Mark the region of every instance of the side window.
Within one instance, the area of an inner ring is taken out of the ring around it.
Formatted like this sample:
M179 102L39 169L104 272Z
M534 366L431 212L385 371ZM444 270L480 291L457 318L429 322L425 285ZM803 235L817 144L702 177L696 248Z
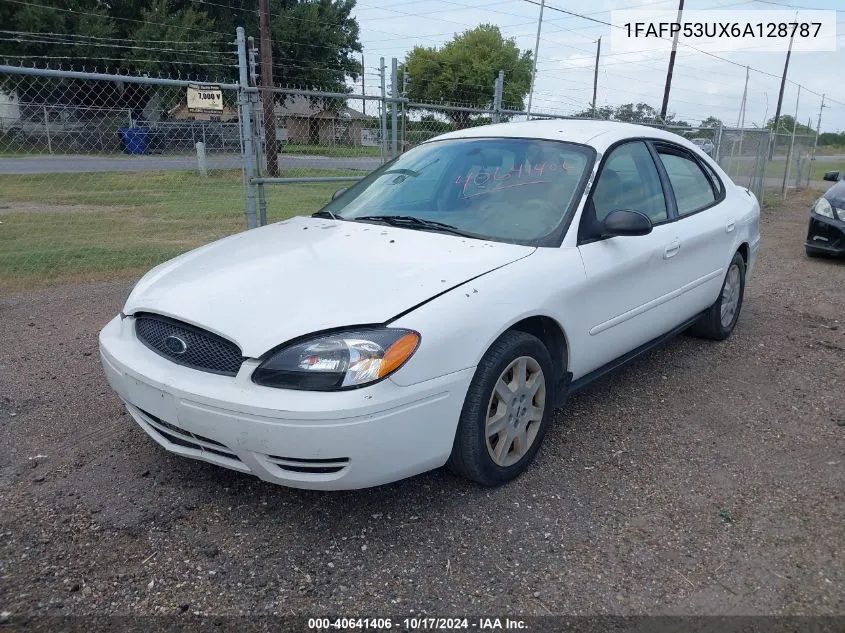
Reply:
M666 203L657 169L646 145L642 142L637 141L624 144L613 150L603 165L591 192L590 197L579 234L579 239L594 239L600 235L600 224L613 210L628 209L639 211L646 215L655 223L665 221L668 217Z
M676 200L679 216L688 215L712 204L717 199L711 181L699 165L693 158L674 151L658 147L658 153L665 168Z
M704 168L710 178L716 193L717 197L721 197L721 196L724 191L721 181L718 177L715 172L710 165L705 162L701 162Z

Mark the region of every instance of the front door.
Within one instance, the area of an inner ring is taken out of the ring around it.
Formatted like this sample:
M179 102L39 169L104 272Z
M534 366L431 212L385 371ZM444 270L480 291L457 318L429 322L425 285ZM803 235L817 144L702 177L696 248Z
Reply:
M581 218L579 229L579 250L585 267L586 277L579 326L590 342L590 357L581 360L578 374L582 375L599 367L672 329L679 322L673 302L677 289L683 284L681 272L674 262L678 253L676 231L654 159L646 144L641 141L632 141L614 148L602 166ZM643 236L620 236L605 238L601 237L601 222L611 211L629 209L642 212L650 218L654 226L650 234Z

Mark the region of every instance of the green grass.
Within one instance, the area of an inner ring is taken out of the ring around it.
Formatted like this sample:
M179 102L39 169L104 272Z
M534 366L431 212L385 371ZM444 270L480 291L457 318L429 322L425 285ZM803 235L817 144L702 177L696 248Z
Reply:
M288 143L282 146L281 154L287 154L310 155L333 157L381 157L381 147L360 146L356 147L346 146L325 146Z
M810 181L821 181L825 172L833 170L844 170L843 161L838 161L823 157L818 157L812 164ZM733 177L746 177L752 174L755 166L754 161L746 158L742 161L736 160L732 162L728 156L722 162L723 168ZM768 164L766 170L766 178L774 178L783 177L786 167L786 159L775 159ZM793 160L790 172L790 181L793 181L797 173L797 162Z
M241 172L233 170L218 172L206 179L191 172L110 173L15 175L0 175L0 292L67 282L128 278L187 250L246 228L244 193ZM314 183L266 186L268 221L272 222L298 215L309 214L323 206L342 183ZM313 170L306 175L345 175L349 172Z

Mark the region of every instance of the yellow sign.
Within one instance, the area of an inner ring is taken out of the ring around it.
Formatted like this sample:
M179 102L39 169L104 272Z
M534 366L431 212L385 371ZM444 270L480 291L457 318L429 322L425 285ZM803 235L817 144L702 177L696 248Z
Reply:
M190 84L187 89L187 101L188 111L192 113L209 113L214 114L223 112L223 104L222 91L219 86L210 84Z

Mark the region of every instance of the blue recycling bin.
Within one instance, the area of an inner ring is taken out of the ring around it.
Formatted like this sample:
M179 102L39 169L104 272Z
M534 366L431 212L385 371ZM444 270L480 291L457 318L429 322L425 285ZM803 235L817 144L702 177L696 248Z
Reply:
M128 154L137 155L146 154L148 150L148 144L149 128L141 127L133 127L131 128L121 128L118 132L124 152Z

